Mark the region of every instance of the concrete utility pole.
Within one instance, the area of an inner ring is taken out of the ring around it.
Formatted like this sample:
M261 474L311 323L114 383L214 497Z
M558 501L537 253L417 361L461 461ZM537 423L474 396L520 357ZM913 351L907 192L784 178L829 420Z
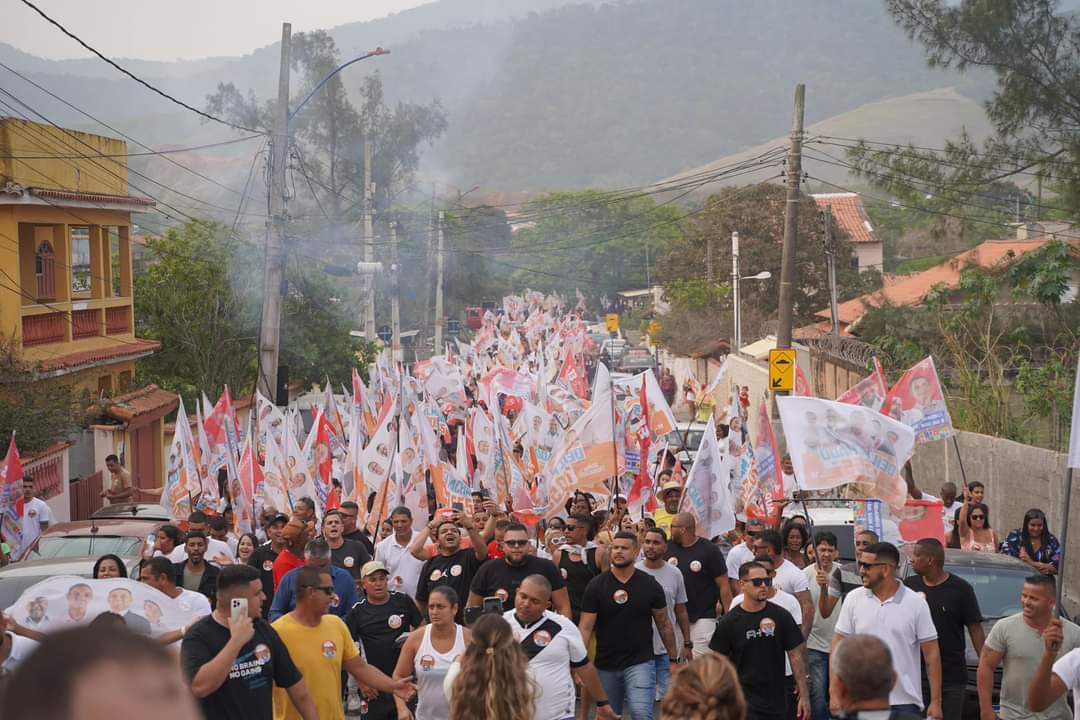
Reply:
M827 205L821 212L821 223L822 237L827 263L827 269L830 294L830 304L832 331L834 336L839 336L838 297L836 270L836 250L833 229L833 219L831 207Z
M435 306L434 354L439 355L443 354L444 308L443 288L444 272L444 212L440 210L437 217L436 295Z
M714 281L713 266L713 238L711 234L707 236L706 243L706 263L707 279L710 283Z
M797 239L799 192L802 172L801 165L805 101L805 84L797 84L795 91L793 128L787 166L787 189L782 256L781 279L779 287L777 348L790 348L792 336L794 289L796 282L795 254Z
M391 349L394 362L399 363L403 361L401 342L400 317L400 303L399 299L400 287L399 281L400 271L398 260L398 240L396 230L396 221L391 220L390 224L392 263L392 278L393 288L391 300L392 324L392 334Z
M374 236L372 215L373 211L372 203L373 187L371 176L372 154L370 141L365 138L363 144L364 166L363 208L364 262L369 263L374 261ZM363 284L364 304L364 333L366 342L374 342L376 335L374 291L374 277L369 274L364 276Z
M279 402L286 399L276 398L280 335L281 300L283 292L283 253L285 240L286 170L289 140L288 133L291 24L283 23L282 31L278 97L274 115L271 148L270 224L268 231L265 254L263 300L260 335L258 389L266 397Z
M741 347L741 318L740 295L739 240L739 232L732 232L731 236L732 254L732 269L733 313L734 317L733 340L729 351L736 355Z

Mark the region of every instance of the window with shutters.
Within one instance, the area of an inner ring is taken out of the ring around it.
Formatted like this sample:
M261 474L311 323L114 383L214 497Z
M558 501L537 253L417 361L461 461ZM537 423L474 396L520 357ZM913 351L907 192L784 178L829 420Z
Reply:
M37 298L38 302L56 300L55 256L52 245L48 241L44 241L38 246L35 256L35 272L37 284Z

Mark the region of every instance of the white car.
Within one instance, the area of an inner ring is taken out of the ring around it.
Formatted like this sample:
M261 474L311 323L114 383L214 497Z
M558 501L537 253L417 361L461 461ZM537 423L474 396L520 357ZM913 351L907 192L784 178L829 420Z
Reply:
M668 446L682 464L685 470L689 470L697 453L707 427L706 423L692 422L677 423L677 429L668 434L667 438Z

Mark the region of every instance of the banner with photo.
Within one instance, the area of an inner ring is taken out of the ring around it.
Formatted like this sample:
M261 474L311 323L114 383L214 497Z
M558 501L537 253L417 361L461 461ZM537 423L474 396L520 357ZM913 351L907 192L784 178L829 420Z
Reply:
M888 394L880 411L914 430L915 442L919 444L949 438L955 433L932 356L928 356L904 373Z
M816 398L798 397L778 397L777 401L788 450L802 490L825 490L851 483L865 487L891 491L896 485L902 468L913 452L914 434L911 428L891 418L864 407ZM891 505L896 503L891 497L879 497Z
M886 381L882 367L878 359L873 357L874 371L867 377L840 395L836 401L866 407L876 411L880 411L886 399L888 392Z
M721 458L716 438L715 421L710 418L692 466L687 477L681 498L679 510L690 514L695 518L697 536L708 539L727 533L735 527L735 503L729 489L730 473L729 465Z
M178 599L172 599L149 585L125 578L116 578L96 580L75 576L54 576L26 588L18 598L5 612L21 625L45 634L88 623L101 614L111 612L122 617L130 631L152 636L180 629L202 616Z

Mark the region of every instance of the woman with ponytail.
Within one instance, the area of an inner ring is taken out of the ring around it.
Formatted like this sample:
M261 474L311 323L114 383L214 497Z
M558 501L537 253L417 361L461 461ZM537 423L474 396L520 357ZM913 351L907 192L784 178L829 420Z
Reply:
M450 699L450 720L530 720L534 718L538 687L533 677L528 659L515 638L510 625L499 615L487 614L480 617L471 629L471 640L464 654L451 668L446 679L447 695Z
M735 668L727 658L714 653L710 653L696 659L673 675L671 685L661 704L661 720L746 720L746 704Z

